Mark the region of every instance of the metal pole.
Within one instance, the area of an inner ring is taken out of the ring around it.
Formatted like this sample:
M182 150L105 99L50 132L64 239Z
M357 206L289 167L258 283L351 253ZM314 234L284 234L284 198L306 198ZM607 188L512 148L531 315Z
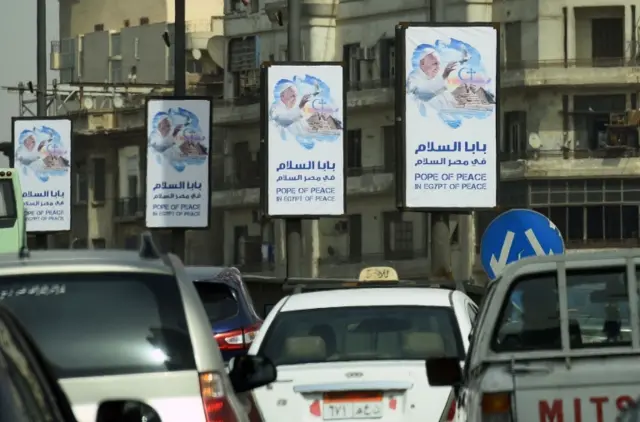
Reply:
M38 117L45 117L47 114L46 95L47 87L47 53L46 14L46 0L37 0L37 52L37 58L36 62L37 68L37 85L36 89L37 107L37 113ZM35 237L37 249L47 249L47 243L48 237L46 233L37 233Z
M186 6L186 0L175 0L175 9L174 40L173 44L174 52L174 96L178 97L182 97L186 95ZM180 229L176 228L172 230L172 252L184 260L186 245L186 229Z
M286 257L287 262L286 269L286 278L300 276L301 263L302 231L302 220L297 219L293 220L284 220L285 227ZM301 60L301 0L288 0L287 3L287 56L289 62Z
M442 212L433 212L431 215L431 248L430 252L431 260L431 273L433 278L438 279L452 279L451 262L451 244L449 222L449 214Z

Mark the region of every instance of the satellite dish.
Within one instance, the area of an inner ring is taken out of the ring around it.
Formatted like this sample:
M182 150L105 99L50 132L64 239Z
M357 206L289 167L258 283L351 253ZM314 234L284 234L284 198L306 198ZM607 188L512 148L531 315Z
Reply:
M541 140L537 133L531 133L529 136L528 141L529 145L532 149L536 150L541 148Z
M88 109L93 109L94 105L94 102L92 98L88 97L84 97L82 104L83 108Z
M202 56L202 52L198 49L192 49L191 53L194 60L200 60Z
M117 95L113 97L113 104L115 108L122 108L124 104L124 100L123 99L120 95Z

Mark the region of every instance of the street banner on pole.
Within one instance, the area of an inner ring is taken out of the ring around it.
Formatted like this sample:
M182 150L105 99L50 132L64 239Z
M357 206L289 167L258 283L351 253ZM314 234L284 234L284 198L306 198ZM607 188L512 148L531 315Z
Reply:
M261 122L265 176L263 182L261 198L265 215L275 218L300 218L345 215L346 180L344 135L346 130L346 98L344 86L344 66L340 63L311 63L279 64L266 63L262 65L262 94Z
M399 148L399 165L397 171L399 208L407 210L462 211L493 208L497 205L499 178L499 123L498 29L492 24L430 24L399 24L396 30L398 76L396 94L397 135Z
M146 189L146 226L150 228L176 228L203 229L209 227L210 203L210 164L212 103L210 98L196 97L159 97L147 99L146 108L146 131L148 143L147 154Z
M71 168L72 152L71 148L72 122L69 118L47 117L12 118L12 137L14 156L14 167L19 174L24 206L27 232L68 232L71 228Z

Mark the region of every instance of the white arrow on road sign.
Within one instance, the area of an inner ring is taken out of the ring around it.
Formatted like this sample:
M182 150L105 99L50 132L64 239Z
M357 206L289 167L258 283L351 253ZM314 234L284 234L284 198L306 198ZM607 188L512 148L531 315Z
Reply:
M498 259L496 259L495 255L492 255L490 261L490 267L493 272L495 277L497 277L507 264L508 257L515 237L515 233L511 231L507 231L504 242L501 249Z
M525 231L525 236L526 236L534 251L537 256L545 256L546 254L540 243L534 233L532 229L529 229ZM553 255L553 251L549 249L549 255Z

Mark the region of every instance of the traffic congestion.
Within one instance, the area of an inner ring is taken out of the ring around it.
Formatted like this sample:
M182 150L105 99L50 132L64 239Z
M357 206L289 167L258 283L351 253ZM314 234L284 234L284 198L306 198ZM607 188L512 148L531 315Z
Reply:
M283 296L263 318L256 309L243 273L235 268L185 266L176 255L161 253L151 233L142 234L139 252L110 250L29 250L24 242L19 186L9 182L14 222L2 232L8 251L0 255L0 378L3 384L0 411L0 421L135 422L246 422L347 420L378 421L584 421L635 420L638 368L628 363L640 353L640 316L637 271L640 255L635 249L540 256L508 261L502 270L492 266L494 280L484 287L467 282L403 280L392 267L365 267L357 279L291 278L282 281ZM3 169L0 176L11 182L15 170Z

